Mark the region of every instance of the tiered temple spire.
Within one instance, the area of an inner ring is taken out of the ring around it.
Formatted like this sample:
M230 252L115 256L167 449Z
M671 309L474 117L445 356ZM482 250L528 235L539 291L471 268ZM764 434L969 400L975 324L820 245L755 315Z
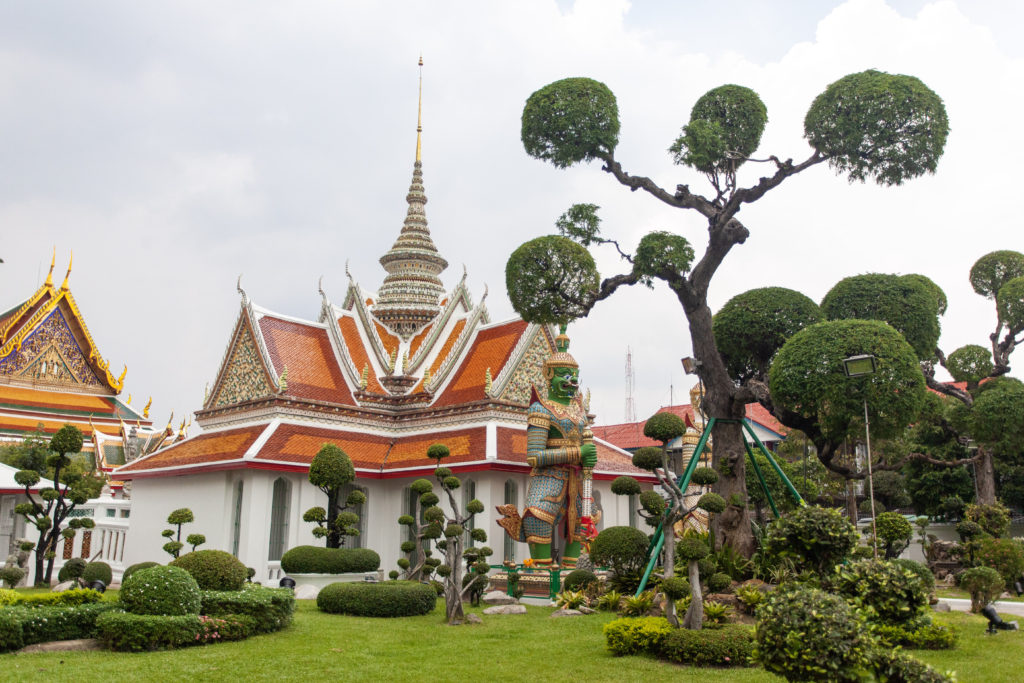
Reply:
M447 268L448 263L438 252L430 236L425 211L426 198L422 178L421 147L422 119L422 56L419 61L420 77L416 153L412 182L406 199L409 205L406 217L398 238L390 250L379 260L387 273L372 309L374 316L396 333L407 339L429 324L441 311L440 302L446 291L438 275Z

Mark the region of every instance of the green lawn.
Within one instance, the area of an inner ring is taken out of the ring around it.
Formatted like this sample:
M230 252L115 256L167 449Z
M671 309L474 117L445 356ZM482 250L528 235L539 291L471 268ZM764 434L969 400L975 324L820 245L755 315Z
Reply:
M970 599L969 593L957 587L936 588L936 596L942 598L953 598ZM998 601L1013 602L1024 602L1024 596L1015 596L1010 594L1006 596L997 598Z
M239 642L145 654L123 654L103 652L0 655L0 680L109 681L134 679L165 681L190 679L207 681L290 680L324 680L337 677L349 681L416 680L443 681L519 681L538 677L578 681L782 681L759 669L702 669L681 667L642 657L614 658L606 652L600 626L615 617L609 614L551 620L552 608L529 606L527 616L483 616L484 625L449 627L443 623L443 608L423 617L386 620L329 615L318 612L313 601L300 601L293 625L284 631ZM981 616L955 613L935 615L938 623L952 623L961 630L961 644L956 650L943 652L916 651L912 654L940 669L956 671L960 681L1018 681L1020 677L1016 662L1024 661L1024 632L1002 632L993 637L982 634L987 622Z

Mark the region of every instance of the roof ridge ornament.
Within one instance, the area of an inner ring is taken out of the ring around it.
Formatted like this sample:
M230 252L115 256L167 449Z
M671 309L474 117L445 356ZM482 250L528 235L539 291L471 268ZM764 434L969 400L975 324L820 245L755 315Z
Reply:
M56 247L54 246L53 250L53 254L48 274L44 283L44 286L51 288L53 287L53 283L52 276L55 265Z
M73 251L70 251L69 262L66 274L60 289L65 292L69 290L68 280L72 270L73 256Z
M241 282L242 274L239 274L237 279L236 286L237 291L241 297L243 304L248 304L248 299L246 293L241 286Z

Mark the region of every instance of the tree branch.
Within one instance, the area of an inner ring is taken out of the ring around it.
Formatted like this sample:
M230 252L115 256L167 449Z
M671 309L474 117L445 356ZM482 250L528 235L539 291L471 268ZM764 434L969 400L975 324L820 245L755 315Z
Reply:
M734 192L722 211L730 217L735 214L743 203L751 203L759 199L770 190L778 186L787 178L827 159L816 150L809 158L798 164L794 165L791 159L781 163L774 157L777 167L776 173L769 177L762 177L757 184L749 188L740 188Z
M642 176L632 176L623 170L620 163L616 161L612 155L608 154L603 159L605 163L601 169L611 174L622 184L634 191L642 189L661 201L671 206L678 208L694 209L706 217L710 218L717 214L719 209L702 196L693 194L689 190L687 185L677 185L676 194L671 194L649 178Z

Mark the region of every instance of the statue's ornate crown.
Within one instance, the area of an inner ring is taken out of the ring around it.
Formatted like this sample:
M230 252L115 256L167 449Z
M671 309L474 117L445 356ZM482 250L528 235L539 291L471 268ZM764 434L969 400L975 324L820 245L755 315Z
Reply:
M560 325L560 332L555 341L556 352L545 361L544 368L545 375L549 380L553 375L554 368L579 368L578 363L568 352L570 340L566 333L567 325Z

